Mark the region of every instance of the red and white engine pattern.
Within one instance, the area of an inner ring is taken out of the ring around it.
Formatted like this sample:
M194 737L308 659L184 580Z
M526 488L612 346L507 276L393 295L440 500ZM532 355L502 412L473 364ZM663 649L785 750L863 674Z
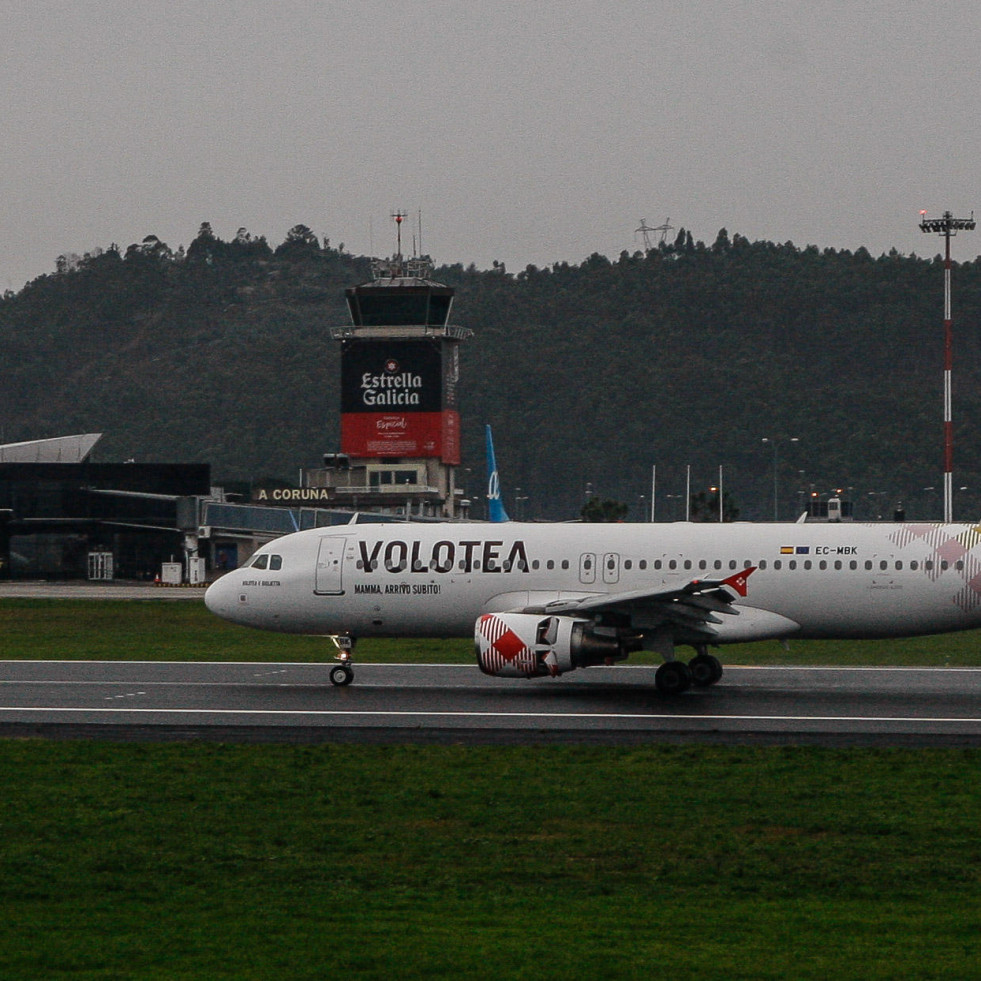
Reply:
M484 674L506 677L523 677L556 676L564 672L591 665L608 664L625 658L630 650L639 648L639 638L631 638L629 643L613 628L596 627L588 620L554 616L543 618L539 615L516 613L485 614L475 623L475 646L478 665Z

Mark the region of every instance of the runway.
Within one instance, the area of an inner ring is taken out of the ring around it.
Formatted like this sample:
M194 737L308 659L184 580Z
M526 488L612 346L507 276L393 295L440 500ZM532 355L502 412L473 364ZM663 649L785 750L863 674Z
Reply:
M329 664L0 661L0 736L161 741L210 740L245 742L380 742L532 744L564 743L601 745L676 742L924 746L981 746L981 669L729 667L719 685L669 698L654 692L652 667L594 668L559 678L525 681L484 677L474 666L357 664L354 685L338 689L328 682Z

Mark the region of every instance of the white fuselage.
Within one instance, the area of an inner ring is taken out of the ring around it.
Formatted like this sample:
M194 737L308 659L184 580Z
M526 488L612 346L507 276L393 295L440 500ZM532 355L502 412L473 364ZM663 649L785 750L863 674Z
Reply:
M510 524L365 524L316 529L285 536L264 546L248 565L222 577L206 592L207 607L223 618L253 627L292 633L367 636L471 636L476 619L486 613L520 609L567 597L677 588L693 580L722 579L739 569L754 567L746 595L735 603L740 613L719 625L719 644L789 636L816 638L884 637L945 632L981 626L981 526L953 524L699 524Z

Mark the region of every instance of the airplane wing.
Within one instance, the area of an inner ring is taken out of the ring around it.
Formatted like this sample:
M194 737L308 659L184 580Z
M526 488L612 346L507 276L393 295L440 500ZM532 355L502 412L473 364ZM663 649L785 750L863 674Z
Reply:
M641 590L567 598L525 607L518 612L540 615L604 617L627 619L632 627L639 629L652 629L671 625L681 633L711 640L717 633L712 627L724 623L717 614L736 616L741 612L734 605L736 598L747 596L747 580L756 567L749 567L723 579L693 580L679 587L666 590Z

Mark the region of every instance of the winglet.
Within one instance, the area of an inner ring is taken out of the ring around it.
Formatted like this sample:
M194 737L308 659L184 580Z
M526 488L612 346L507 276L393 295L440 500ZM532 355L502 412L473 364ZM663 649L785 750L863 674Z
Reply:
M722 585L728 586L734 590L739 596L744 597L747 595L748 584L747 583L748 577L755 571L757 567L750 567L739 571L722 581Z
M499 476L494 451L491 430L491 425L485 425L488 481L487 491L488 509L488 517L491 522L506 522L510 520L504 508L501 498Z

